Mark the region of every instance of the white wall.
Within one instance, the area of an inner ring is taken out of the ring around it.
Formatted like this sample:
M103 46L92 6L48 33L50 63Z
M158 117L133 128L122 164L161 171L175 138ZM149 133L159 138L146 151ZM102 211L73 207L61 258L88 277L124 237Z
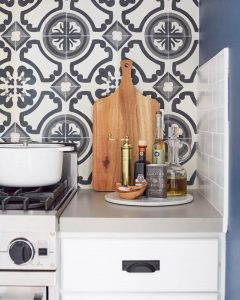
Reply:
M227 216L228 188L228 49L224 49L209 61L199 68L199 91L197 125L198 131L197 164L197 185L200 192L221 214Z

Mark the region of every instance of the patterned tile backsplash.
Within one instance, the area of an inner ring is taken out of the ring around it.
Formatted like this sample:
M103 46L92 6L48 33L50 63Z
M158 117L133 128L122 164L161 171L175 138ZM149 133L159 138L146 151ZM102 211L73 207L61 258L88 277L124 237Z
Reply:
M198 47L199 0L47 0L0 0L0 140L5 142L10 141L11 136L30 137L33 141L56 142L73 142L78 145L79 185L83 187L91 187L92 157L92 108L95 100L112 94L121 81L120 60L126 58L134 61L132 76L134 84L145 96L156 98L164 109L166 136L168 126L174 122L181 127L181 138L191 145L191 156L185 161L189 185L193 185L196 174L196 74L199 62ZM181 149L182 155L187 149Z

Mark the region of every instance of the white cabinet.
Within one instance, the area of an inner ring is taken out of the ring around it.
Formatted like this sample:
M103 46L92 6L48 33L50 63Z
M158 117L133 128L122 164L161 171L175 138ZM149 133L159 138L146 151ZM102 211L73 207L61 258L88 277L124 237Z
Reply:
M112 294L114 293L89 294L81 293L83 294L70 295L72 294L66 294L62 295L61 300L114 300L167 300L217 300L219 296L215 293L216 294L191 294L187 293L177 294L149 294L151 293L145 294L128 294L118 293Z
M106 292L110 293L117 292L111 299L123 299L119 293L124 292L132 292L128 297L126 293L124 299L144 299L144 293L148 293L147 299L186 300L210 300L217 299L215 294L218 290L218 280L219 246L217 238L203 239L174 238L170 239L144 238L133 239L125 238L112 238L108 239L102 238L66 238L61 239L62 266L61 279L61 289L64 295L63 300L73 300L78 299L95 300L110 299L107 295L101 296ZM179 292L183 293L188 292L194 293L205 292L210 294L194 295L186 294L184 299L183 294L176 294L172 295L167 293L175 293ZM154 272L144 272L147 271L153 271L151 265L152 261L159 264L159 269ZM125 263L129 264L131 270L122 270L126 267ZM76 299L75 293L83 295ZM89 292L95 292L95 294L89 294ZM148 294L153 292L157 294ZM166 294L158 294L162 292Z

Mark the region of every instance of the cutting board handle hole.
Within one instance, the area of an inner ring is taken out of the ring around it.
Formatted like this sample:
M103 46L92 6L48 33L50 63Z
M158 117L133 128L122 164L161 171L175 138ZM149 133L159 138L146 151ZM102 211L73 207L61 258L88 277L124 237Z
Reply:
M129 67L129 64L127 63L126 62L124 66L127 68Z

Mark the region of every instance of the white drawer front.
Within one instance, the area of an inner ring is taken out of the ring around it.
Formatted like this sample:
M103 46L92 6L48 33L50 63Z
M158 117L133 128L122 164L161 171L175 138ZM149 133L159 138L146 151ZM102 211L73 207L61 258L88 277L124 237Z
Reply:
M105 293L99 294L87 294L83 293L85 294L74 294L76 295L66 294L62 295L61 300L114 300L167 300L217 300L219 295L215 294L182 294L136 294L125 294L121 293L115 294L111 293L109 294Z
M174 292L195 291L215 292L218 288L218 239L88 239L66 238L62 240L62 289L65 291L109 291L154 292L167 291ZM153 273L129 273L122 270L122 262L126 260L160 260L160 270Z

